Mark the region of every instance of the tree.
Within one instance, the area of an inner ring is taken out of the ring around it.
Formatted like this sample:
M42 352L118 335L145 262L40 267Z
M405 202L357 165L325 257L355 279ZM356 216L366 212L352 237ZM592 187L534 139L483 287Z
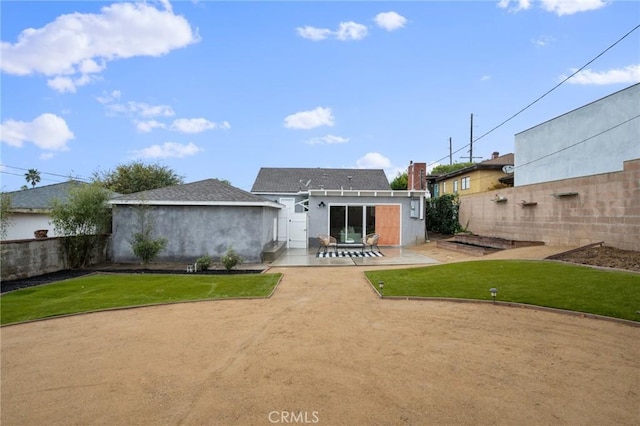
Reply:
M12 222L11 213L11 197L9 194L2 192L0 200L0 237L5 238L7 234L7 229L11 226Z
M111 212L107 205L110 195L109 191L97 184L76 184L69 189L67 201L54 200L51 206L51 212L52 222L58 234L65 237L63 244L69 261L69 266L74 269L84 267L89 264L93 252L99 247L99 243L102 241L101 234L107 232L111 217Z
M408 176L407 172L402 173L398 172L398 174L390 184L391 188L394 190L407 190L408 186Z
M137 206L136 212L138 216L138 224L140 228L140 232L134 232L132 236L132 241L130 241L134 255L140 259L143 265L146 265L156 259L158 255L167 245L167 239L163 238L153 238L153 223L150 214L150 207L146 205Z
M476 163L470 162L463 163L456 163L448 165L439 165L434 167L431 171L430 175L442 175L468 167L472 166Z
M147 165L139 161L133 161L131 163L117 166L115 170L106 172L94 172L93 177L93 181L114 192L122 194L127 194L170 186L183 183L183 177L178 175L172 170L169 167L157 164L151 164Z
M27 182L31 183L32 187L36 187L34 186L41 181L40 172L36 169L28 169L27 173L25 173L25 178Z

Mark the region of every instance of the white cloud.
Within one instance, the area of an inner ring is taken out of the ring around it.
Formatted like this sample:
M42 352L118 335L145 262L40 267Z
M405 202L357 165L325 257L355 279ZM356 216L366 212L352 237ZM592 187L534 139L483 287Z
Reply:
M599 9L609 4L609 2L598 0L541 0L542 8L547 11L555 13L559 16L567 15Z
M391 161L387 158L381 154L376 152L372 152L366 154L361 158L357 160L357 167L361 169L384 169L392 167Z
M366 26L352 21L347 22L341 22L337 31L336 32L336 38L343 41L350 40L360 40L367 36L368 30Z
M216 129L225 129L225 130L230 128L230 124L226 121L220 123L216 123L203 118L196 118L192 119L176 119L173 123L170 128L172 130L181 132L186 133L200 133L207 130Z
M580 72L567 81L567 83L575 84L588 85L626 84L631 84L640 82L640 64L632 65L619 69L613 69L601 72L594 71L587 69ZM559 79L563 80L567 77L562 75ZM571 73L575 72L574 68Z
M555 41L555 37L543 35L535 39L531 39L531 41L535 46L540 47L544 47Z
M194 155L203 150L193 143L185 144L181 144L173 142L166 142L161 145L154 145L140 150L134 151L134 158L155 159L178 158Z
M480 79L480 81L487 81L491 79L491 76L489 75L483 75Z
M334 119L331 108L318 107L313 110L300 112L285 117L284 121L284 125L286 128L301 129L310 129L322 126L334 126Z
M143 133L147 133L152 131L155 128L164 128L167 126L163 123L159 122L155 120L150 120L146 121L142 121L136 122L136 126L137 130Z
M596 10L608 5L611 2L600 0L541 0L540 3L543 10L554 13L559 16L567 15L594 10ZM497 3L498 7L508 9L509 12L517 12L530 9L531 5L531 0L501 0Z
M311 40L316 41L323 40L331 36L333 33L331 30L323 28L319 28L308 26L300 27L296 28L297 33L300 37Z
M171 107L167 105L150 105L146 103L140 102L131 101L127 103L127 107L128 111L139 115L143 117L151 117L162 116L167 117L175 115L175 113Z
M61 76L56 76L55 78L47 80L47 85L54 90L60 93L76 93L77 88L85 85L97 79L87 74L83 74L76 78L65 77Z
M49 84L53 89L71 92L71 84L78 85L77 81L86 81L88 74L95 74L104 70L108 61L139 56L160 56L199 41L199 36L193 32L187 20L182 16L174 15L168 2L164 1L165 10L160 10L145 2L127 3L118 2L102 8L99 14L72 13L60 16L53 21L38 29L28 28L19 33L16 43L0 42L0 54L2 58L0 69L5 73L23 76L37 73L52 77ZM67 76L70 80L55 80L60 76Z
M121 93L119 90L115 90L108 94L105 94L105 96L99 97L96 98L98 102L104 105L109 104L113 102L121 97Z
M531 5L531 0L500 0L497 5L498 7L506 9L510 12L516 12L529 9ZM511 3L515 3L515 6L511 7Z
M388 31L393 31L404 27L407 21L406 18L393 11L389 11L391 12L386 12L377 14L374 20L378 26Z
M0 136L1 140L11 146L20 147L26 142L31 142L41 149L55 151L63 151L68 150L67 143L74 138L74 134L69 129L65 120L57 115L49 113L45 113L30 122L18 121L10 119L0 125Z
M355 40L360 40L367 36L368 30L366 26L352 21L347 22L341 22L336 32L326 28L320 28L309 26L300 27L296 28L297 33L300 37L316 41L324 40L328 38L334 38L342 41Z
M337 144L341 144L349 142L349 138L342 137L329 134L325 136L321 137L315 137L310 139L305 143L312 145Z

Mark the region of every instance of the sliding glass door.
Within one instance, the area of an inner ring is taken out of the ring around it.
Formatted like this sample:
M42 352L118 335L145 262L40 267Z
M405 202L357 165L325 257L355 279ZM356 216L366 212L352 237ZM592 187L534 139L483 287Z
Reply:
M332 205L330 208L330 235L336 238L339 243L343 244L360 243L364 235L374 232L375 228L375 206L349 205Z

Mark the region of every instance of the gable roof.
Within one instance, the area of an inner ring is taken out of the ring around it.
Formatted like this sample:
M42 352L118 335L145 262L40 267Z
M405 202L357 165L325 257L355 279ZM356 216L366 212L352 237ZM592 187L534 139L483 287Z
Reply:
M52 202L57 199L62 202L66 202L68 195L69 189L77 185L87 185L87 183L75 180L71 180L61 183L31 188L7 193L11 198L11 211L50 211Z
M278 204L267 200L263 198L230 185L217 179L208 179L186 184L181 184L114 197L110 200L110 204L134 204L167 205L233 205L282 207Z
M261 168L254 182L251 192L256 193L292 193L305 192L312 189L336 190L340 189L351 190L391 190L385 171L381 169L356 169L324 168Z
M436 181L440 182L459 175L466 174L476 170L500 170L507 165L514 165L514 153L510 153L477 163L465 168L437 176Z

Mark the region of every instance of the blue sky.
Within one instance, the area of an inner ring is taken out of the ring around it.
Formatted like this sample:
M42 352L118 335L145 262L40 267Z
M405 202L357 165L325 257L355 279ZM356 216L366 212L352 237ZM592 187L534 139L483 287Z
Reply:
M640 81L640 29L636 30L571 79L505 125L484 135L601 53L640 23L640 1L503 0L498 1L326 2L236 2L190 1L105 2L1 1L1 190L16 190L25 184L25 169L38 168L44 185L64 181L68 177L89 179L95 171L108 171L135 160L169 166L188 182L209 178L227 179L236 186L249 191L260 167L384 168L390 179L412 162L449 163L449 137L453 140L454 163L469 159L470 113L474 118L474 156L489 159L492 152L514 152L514 134Z

